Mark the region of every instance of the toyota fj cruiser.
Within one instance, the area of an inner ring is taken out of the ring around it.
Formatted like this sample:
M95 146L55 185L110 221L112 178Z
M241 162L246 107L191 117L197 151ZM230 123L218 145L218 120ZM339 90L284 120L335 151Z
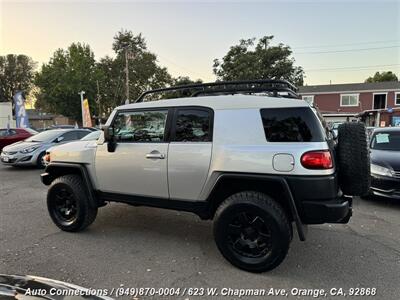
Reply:
M118 106L110 116L96 147L86 147L84 143L67 144L54 148L47 158L50 162L42 176L42 183L50 185L47 197L48 211L54 223L63 230L73 232L83 230L95 220L98 209L110 201L121 202L137 206L148 206L192 212L204 219L213 219L215 241L222 255L232 264L242 269L253 272L267 271L279 265L286 256L293 234L292 223L301 241L306 239L306 224L347 223L352 215L352 197L368 193L370 172L365 129L362 123L344 123L339 127L337 140L333 137L316 109L298 98L295 87L284 80L260 80L258 81L224 82L174 87L145 92L135 103Z

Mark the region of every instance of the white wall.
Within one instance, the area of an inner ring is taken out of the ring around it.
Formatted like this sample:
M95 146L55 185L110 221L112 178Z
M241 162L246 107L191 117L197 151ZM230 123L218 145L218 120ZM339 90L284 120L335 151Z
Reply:
M15 127L16 125L15 120L13 120L12 115L12 103L10 102L0 102L0 128L5 128L7 127L8 119L8 115L10 118L10 127Z

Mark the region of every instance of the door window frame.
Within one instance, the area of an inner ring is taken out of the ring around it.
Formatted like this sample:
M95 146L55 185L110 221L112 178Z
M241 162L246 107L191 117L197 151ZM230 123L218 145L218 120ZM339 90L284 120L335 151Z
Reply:
M115 121L120 113L126 113L147 112L162 111L166 111L167 113L166 121L164 129L164 133L163 140L161 141L142 141L138 142L126 140L121 141L117 140L114 142L119 143L123 143L140 144L147 143L145 144L164 143L169 143L170 141L170 134L172 121L173 117L174 109L170 107L151 107L153 108L127 109L123 109L117 110L117 111L114 116L110 126L115 130L114 125Z
M214 117L214 112L212 108L201 106L181 106L177 107L174 107L173 118L172 117L171 127L170 142L175 143L181 143L185 144L194 143L212 143L213 139ZM204 111L208 113L209 115L209 134L208 141L189 141L185 142L181 141L175 141L176 135L176 124L179 110L195 110Z

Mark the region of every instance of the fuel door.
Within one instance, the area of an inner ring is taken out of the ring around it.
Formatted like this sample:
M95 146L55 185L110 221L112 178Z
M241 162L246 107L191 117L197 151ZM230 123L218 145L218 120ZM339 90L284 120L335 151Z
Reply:
M274 170L282 172L288 172L293 170L294 168L294 163L295 165L294 157L290 154L284 153L280 153L273 156L273 166Z

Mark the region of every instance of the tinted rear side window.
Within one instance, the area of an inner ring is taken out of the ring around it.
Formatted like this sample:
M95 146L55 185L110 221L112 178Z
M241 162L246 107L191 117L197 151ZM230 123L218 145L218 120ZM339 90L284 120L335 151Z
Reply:
M265 134L267 141L272 142L319 142L324 141L324 133L321 125L315 114L307 107L300 107L298 108L285 108L261 109L261 115Z
M172 141L183 142L207 142L211 141L211 115L209 111L204 109L178 109L177 114L175 126L175 137Z

